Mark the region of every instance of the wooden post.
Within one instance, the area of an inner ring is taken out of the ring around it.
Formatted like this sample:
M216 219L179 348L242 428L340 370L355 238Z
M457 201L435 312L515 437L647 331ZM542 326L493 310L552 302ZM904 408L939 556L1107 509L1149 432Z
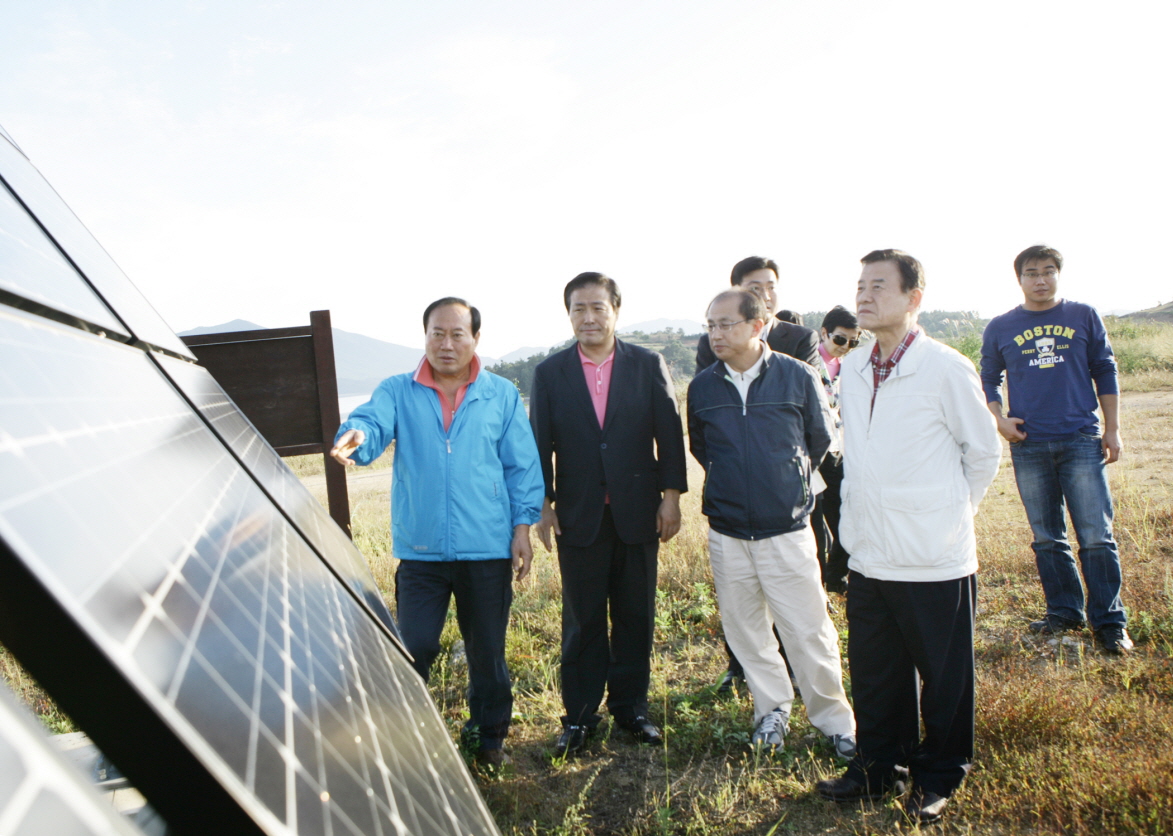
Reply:
M347 535L352 537L348 492L345 468L329 455L335 433L341 423L330 311L311 311L310 318L317 376L323 451L328 504L331 516Z

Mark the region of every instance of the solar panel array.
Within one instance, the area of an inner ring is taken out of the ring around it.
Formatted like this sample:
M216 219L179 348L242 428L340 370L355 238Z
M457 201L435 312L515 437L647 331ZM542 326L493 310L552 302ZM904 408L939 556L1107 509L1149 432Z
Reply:
M116 813L48 743L43 732L10 695L0 692L0 832L6 836L51 834L61 836L141 836L142 832Z
M133 782L175 831L325 834L493 834L497 830L423 684L405 656L382 598L362 556L205 371L185 358L191 356L18 150L0 137L0 243L0 638Z

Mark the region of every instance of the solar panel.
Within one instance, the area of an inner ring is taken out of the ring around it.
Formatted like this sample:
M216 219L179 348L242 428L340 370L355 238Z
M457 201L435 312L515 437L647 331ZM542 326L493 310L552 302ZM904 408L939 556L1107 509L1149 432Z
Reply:
M496 834L496 828L422 681L397 642L385 605L361 555L202 368L149 349L170 344L155 329L163 326L128 283L116 295L94 281L102 298L142 341L130 345L40 316L0 295L0 639L125 774L177 833L358 834ZM49 206L51 219L38 218L91 281L96 242L79 257L64 241L88 234L42 180L26 188L35 171L0 140L0 173L28 207ZM57 269L42 249L39 263L20 274L21 299L38 292L62 311L66 294L52 286ZM15 203L0 220L0 231L25 229L12 240L32 240ZM13 264L0 250L0 282L12 281ZM129 315L114 299L130 299Z
M0 184L0 266L0 291L7 291L18 299L1 298L11 304L19 304L21 299L30 301L33 307L41 306L54 309L98 328L117 334L129 335L128 329L120 323L37 224L32 219L7 188Z
M43 731L4 689L0 689L0 833L9 836L141 836L143 832L117 814L64 758L52 749Z
M394 623L367 563L353 543L335 523L327 511L304 486L204 368L161 355L156 357L164 372L199 411L220 437L235 453L240 460L320 555L337 568L338 574L398 637Z
M7 140L0 138L0 177L68 256L87 280L137 339L184 357L193 357L182 340L178 338L23 153Z

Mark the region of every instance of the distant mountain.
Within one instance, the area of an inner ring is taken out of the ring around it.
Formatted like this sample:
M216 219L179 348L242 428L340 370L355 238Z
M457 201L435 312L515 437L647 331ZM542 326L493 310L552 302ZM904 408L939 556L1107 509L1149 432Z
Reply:
M335 328L333 334L336 370L340 396L355 395L366 395L372 392L383 379L392 375L415 370L424 353L422 349L406 347ZM238 319L230 322L212 326L203 326L179 333L181 337L194 335L264 329L261 325ZM491 358L482 358L487 366L494 362Z
M209 326L201 326L179 333L178 336L192 336L215 333L222 333L255 330L261 330L265 327L251 322L239 319L235 319L230 322L219 325Z
M703 332L703 325L698 321L661 318L625 326L619 329L618 333L625 334L637 331L650 334L670 329L681 329L685 335L694 335Z
M392 375L415 370L424 354L422 349L406 347L334 328L333 336L339 395L362 395L371 393L382 380Z
M1173 322L1173 301L1156 307L1127 314L1127 318L1155 320L1166 322Z
M513 362L527 359L537 354L544 354L548 351L548 347L522 347L506 354L499 358L497 362Z

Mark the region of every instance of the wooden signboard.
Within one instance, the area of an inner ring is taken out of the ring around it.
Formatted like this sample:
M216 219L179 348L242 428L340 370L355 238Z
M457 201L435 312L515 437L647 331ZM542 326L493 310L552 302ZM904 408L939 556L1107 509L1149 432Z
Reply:
M328 455L340 422L336 372L329 310L310 313L310 326L183 336L184 342L280 456L323 454L330 517L350 536L350 518L345 469Z

